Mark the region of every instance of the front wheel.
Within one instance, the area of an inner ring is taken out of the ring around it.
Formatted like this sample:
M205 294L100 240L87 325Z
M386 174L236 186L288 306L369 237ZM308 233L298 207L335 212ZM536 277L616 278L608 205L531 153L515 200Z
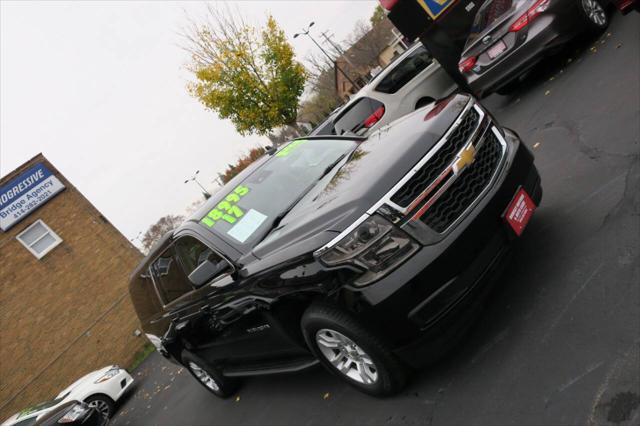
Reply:
M221 398L227 398L237 391L239 384L236 380L229 378L223 376L216 368L209 365L198 357L186 351L182 356L183 364L196 380L208 391Z
M109 397L105 395L100 394L91 396L84 401L88 406L96 409L103 417L108 418L112 416L114 412L115 404L113 400Z
M582 19L591 34L598 34L604 31L609 26L609 19L606 10L599 0L577 0L579 9L583 19Z
M308 346L321 363L331 372L361 391L374 396L389 396L397 393L404 387L406 380L406 373L404 368L381 339L362 325L348 313L333 307L325 305L312 305L303 315L301 323L303 333Z

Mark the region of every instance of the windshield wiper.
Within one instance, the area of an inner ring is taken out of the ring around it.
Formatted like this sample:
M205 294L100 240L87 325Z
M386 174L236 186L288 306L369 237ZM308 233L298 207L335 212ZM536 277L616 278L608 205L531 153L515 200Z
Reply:
M345 153L340 156L333 162L329 165L328 165L320 176L320 177L315 180L317 181L314 181L314 185L332 171L346 156L350 154L351 153Z
M324 169L323 173L302 191L299 196L280 213L275 217L269 229L265 232L264 237L260 239L256 245L263 241L270 234L276 229L277 229L283 219L311 190L315 185L332 171L342 160L353 152L352 150L351 152L342 154L333 162Z

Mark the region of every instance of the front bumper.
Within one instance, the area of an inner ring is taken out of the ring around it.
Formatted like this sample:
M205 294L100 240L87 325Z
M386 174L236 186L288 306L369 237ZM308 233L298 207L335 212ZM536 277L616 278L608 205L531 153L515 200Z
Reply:
M465 328L465 324L472 315L473 309L462 308L470 301L480 301L480 295L488 290L486 283L490 283L503 264L515 235L504 221L502 215L518 189L523 186L537 206L543 197L539 175L533 163L533 156L521 142L515 133L507 130L504 138L507 142L507 159L496 181L474 208L443 240L434 245L422 247L416 254L397 269L377 283L354 292L351 297L358 300L357 306L358 314L377 328L405 362L416 367L428 362L452 344Z
M119 374L111 379L113 382L112 388L113 390L112 400L117 401L130 390L134 382L133 378L127 371L123 369Z

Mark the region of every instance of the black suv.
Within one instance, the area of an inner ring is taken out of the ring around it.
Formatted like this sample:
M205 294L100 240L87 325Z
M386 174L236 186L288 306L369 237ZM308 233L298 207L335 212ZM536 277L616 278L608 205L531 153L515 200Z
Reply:
M514 132L500 127L472 97L456 94L402 118L366 137L328 136L295 140L255 162L215 194L199 212L163 238L132 274L129 291L146 334L164 356L186 367L199 382L219 397L233 394L239 376L299 371L319 363L365 393L387 396L403 388L408 367L420 367L451 346L466 328L507 253L511 242L520 234L543 195L532 155Z

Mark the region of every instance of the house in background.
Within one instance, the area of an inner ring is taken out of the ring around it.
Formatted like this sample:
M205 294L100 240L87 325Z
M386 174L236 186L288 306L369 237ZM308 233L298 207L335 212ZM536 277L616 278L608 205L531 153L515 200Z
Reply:
M341 56L336 59L334 69L336 90L339 97L345 101L365 85L368 81L393 60L397 56L407 50L409 43L386 17L374 26L351 46Z

